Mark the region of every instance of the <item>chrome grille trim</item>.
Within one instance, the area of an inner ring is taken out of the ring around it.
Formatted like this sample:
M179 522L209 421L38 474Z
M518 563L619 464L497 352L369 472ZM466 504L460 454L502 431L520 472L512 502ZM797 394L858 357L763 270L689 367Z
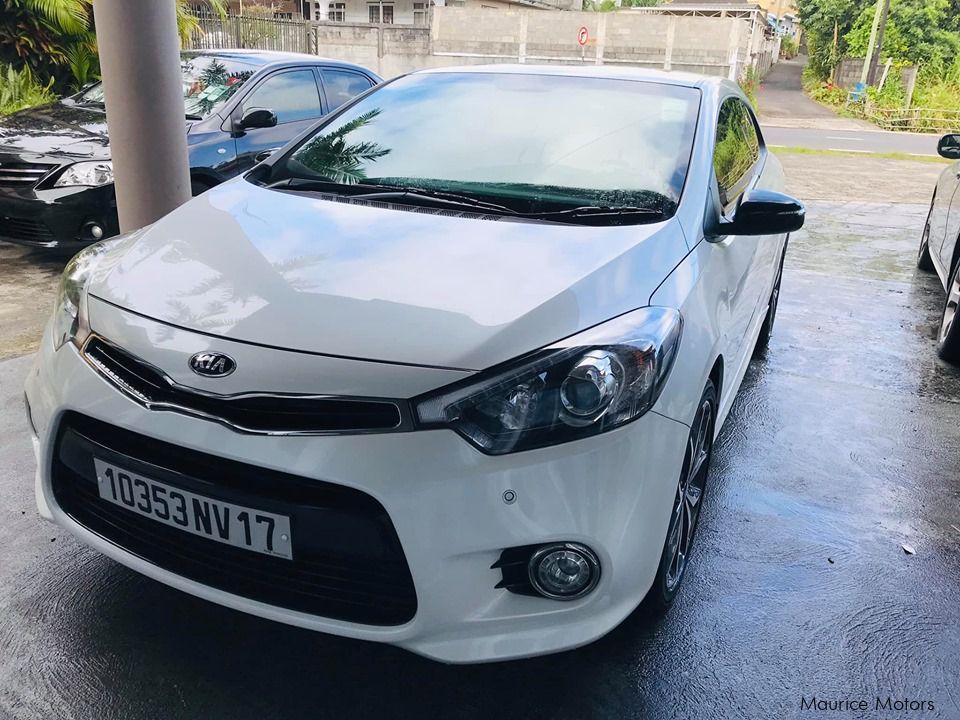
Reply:
M229 395L216 394L178 384L163 371L95 334L87 338L80 355L101 377L127 397L148 410L173 412L218 423L243 434L272 436L309 436L405 432L413 429L412 415L405 400L346 396L263 392L248 392ZM331 421L343 421L335 427L284 427L281 420L293 417L316 417ZM227 414L259 416L264 421L258 424L235 419ZM256 409L257 404L271 404L272 409ZM297 408L312 408L316 408L298 415ZM278 422L273 428L268 424L272 419ZM369 420L381 419L372 427ZM124 366L116 361L121 356Z
M31 163L12 161L0 162L0 184L6 185L29 186L35 186L51 172L57 166L53 164Z

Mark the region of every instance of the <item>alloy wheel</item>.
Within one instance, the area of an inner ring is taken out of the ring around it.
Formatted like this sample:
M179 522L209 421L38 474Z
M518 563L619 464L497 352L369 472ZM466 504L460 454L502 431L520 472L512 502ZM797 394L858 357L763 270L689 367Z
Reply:
M706 397L700 406L688 440L687 449L669 526L667 549L669 560L665 577L666 590L671 593L679 584L685 571L700 510L713 443L714 409L712 400Z
M947 337L955 320L960 302L960 268L954 272L951 280L938 336L938 342L942 344Z

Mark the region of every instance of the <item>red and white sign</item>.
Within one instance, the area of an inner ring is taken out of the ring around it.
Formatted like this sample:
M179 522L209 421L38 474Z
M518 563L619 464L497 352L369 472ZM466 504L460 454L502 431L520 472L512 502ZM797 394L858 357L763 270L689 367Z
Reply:
M577 37L577 41L580 46L584 46L588 43L589 37L588 28L585 26L580 26Z

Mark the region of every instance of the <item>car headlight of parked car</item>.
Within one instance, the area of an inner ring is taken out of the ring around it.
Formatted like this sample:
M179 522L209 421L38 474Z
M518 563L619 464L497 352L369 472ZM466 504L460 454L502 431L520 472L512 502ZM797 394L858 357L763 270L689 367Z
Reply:
M90 161L76 163L68 167L54 183L54 187L83 186L96 187L114 182L112 161Z
M67 264L61 277L53 318L53 335L54 349L58 350L67 342L73 342L77 347L81 347L89 334L86 309L87 289L94 271L103 268L105 263L115 264L147 228L143 228L130 234L115 237L92 245L77 253Z
M448 427L454 429L485 453L498 455L570 441L616 428L643 415L655 404L676 356L682 329L682 319L677 309L649 307L633 311L537 352L485 372L477 377L415 400L417 418L422 427Z

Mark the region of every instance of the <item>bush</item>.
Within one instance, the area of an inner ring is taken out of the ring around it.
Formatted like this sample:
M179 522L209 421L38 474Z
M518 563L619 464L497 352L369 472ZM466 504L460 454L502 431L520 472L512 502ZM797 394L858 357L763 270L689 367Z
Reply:
M28 107L49 103L57 98L52 90L53 79L45 86L37 81L27 65L17 72L12 65L0 66L0 115L6 115Z
M780 52L780 56L785 59L791 59L797 56L798 52L798 44L795 38L791 36L785 36L781 38Z
M748 98L754 109L758 108L756 93L760 82L759 75L754 67L749 67L743 79L740 83L741 88Z
M842 88L833 84L832 82L824 82L815 85L809 88L809 93L812 98L817 101L824 104L837 106L846 104L848 96L848 92Z

